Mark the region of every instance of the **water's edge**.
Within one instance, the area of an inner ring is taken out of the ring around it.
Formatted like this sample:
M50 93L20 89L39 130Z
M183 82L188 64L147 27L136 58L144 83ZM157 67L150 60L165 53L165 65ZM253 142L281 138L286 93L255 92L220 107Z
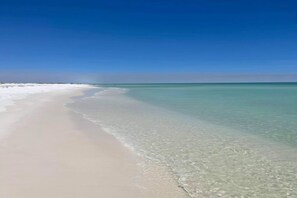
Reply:
M252 197L296 197L297 193L295 188L297 179L297 163L296 149L290 147L265 140L251 134L240 133L220 126L212 124L187 116L136 100L127 94L126 90L121 88L98 88L98 92L94 91L79 99L69 106L90 120L99 125L105 130L131 149L144 156L149 160L154 160L167 167L173 174L179 186L192 197L214 197L218 196L225 197L245 196Z

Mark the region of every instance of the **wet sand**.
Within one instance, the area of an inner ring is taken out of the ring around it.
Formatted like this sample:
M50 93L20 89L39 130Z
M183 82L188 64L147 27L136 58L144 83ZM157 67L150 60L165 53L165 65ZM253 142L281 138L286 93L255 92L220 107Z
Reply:
M64 104L71 101L71 97L80 95L84 89L42 94L26 98L0 115L0 123L3 136L0 140L0 197L11 198L83 198L104 197L108 198L161 197L186 197L184 193L177 185L165 169L154 164L146 164L145 168L140 164L145 164L143 159L124 146L112 136L104 132L99 126L95 125L67 108Z

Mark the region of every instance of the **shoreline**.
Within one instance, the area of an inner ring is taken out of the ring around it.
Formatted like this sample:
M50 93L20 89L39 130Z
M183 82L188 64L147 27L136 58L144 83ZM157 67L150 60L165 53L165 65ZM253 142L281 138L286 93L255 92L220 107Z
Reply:
M186 197L182 189L177 186L174 180L164 169L153 164L144 168L138 164L144 163L142 159L123 145L114 137L103 130L98 126L67 108L65 104L72 100L72 97L82 95L84 89L65 92L45 93L36 97L29 97L9 108L6 112L13 112L11 116L22 109L28 109L29 113L21 117L8 134L5 134L5 138L0 139L0 196L10 198L59 197L63 198L86 197L161 197ZM45 99L33 109L29 106L33 104L35 100L39 102L41 98Z
M268 141L260 137L209 122L169 109L140 100L126 93L125 89L113 88L108 88L90 97L83 98L75 102L71 107L91 121L96 123L119 140L123 142L145 158L155 160L170 171L179 187L184 188L187 194L192 197L206 197L213 196L217 197L248 196L272 196L277 195L281 196L294 194L295 178L294 172L296 165L296 150L287 146ZM275 187L270 188L271 184Z

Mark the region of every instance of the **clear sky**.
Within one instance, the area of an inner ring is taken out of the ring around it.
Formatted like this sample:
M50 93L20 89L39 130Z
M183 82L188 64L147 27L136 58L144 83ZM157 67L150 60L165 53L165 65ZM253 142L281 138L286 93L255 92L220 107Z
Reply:
M297 74L297 0L292 0L166 0L151 1L135 0L102 0L92 1L84 0L78 1L74 0L68 1L64 0L14 1L16 0L4 1L0 0L0 72L7 75L41 73L62 74L76 76L80 74L139 74L177 74L181 73L188 74L245 74Z

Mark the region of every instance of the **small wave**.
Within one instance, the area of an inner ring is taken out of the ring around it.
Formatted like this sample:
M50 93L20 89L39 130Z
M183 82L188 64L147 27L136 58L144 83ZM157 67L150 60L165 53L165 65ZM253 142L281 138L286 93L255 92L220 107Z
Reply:
M191 197L238 197L242 196L257 197L283 197L289 193L293 198L297 191L293 187L297 185L295 172L297 165L296 160L288 161L288 156L295 155L295 150L282 149L278 144L273 143L269 144L257 136L247 134L211 123L202 121L195 118L177 113L133 99L124 94L128 91L116 88L108 88L94 97L78 101L74 104L73 108L84 115L87 119L101 126L103 130L112 135L124 145L149 160L153 160L167 167L176 179L177 185L181 188Z

